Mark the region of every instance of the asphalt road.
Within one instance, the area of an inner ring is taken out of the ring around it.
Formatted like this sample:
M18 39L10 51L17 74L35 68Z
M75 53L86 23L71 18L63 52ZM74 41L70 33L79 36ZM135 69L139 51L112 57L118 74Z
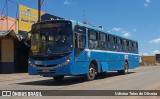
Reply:
M96 79L97 80L90 81L86 81L81 77L66 77L63 81L59 82L55 82L52 78L47 78L36 76L37 77L33 76L20 74L14 75L15 76L9 78L9 80L1 80L0 83L0 89L3 90L160 90L160 66L151 66L149 67L142 67L131 70L129 70L129 74L125 75L118 75L117 72L110 72L103 76ZM47 97L48 98L57 99L61 98L66 99L91 99L103 98L101 99L113 98L118 99L116 98L123 99L139 99L143 98L148 99L154 98L155 99L160 99L160 97L156 96L60 96L54 96L54 98L52 97ZM0 99L21 99L26 98L31 99L34 97L0 97ZM33 98L41 99L46 98L44 97L35 97ZM0 75L1 76L0 79L7 77L4 75ZM19 77L17 80L16 77L19 76Z

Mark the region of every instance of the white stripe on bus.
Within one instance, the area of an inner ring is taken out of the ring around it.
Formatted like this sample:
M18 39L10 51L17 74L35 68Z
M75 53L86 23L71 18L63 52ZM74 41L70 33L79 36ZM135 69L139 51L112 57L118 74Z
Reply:
M97 50L92 49L94 50L86 49L84 50L87 51L96 52L100 52L111 53L122 54L135 55L140 55L138 54L131 53L119 52L109 51Z

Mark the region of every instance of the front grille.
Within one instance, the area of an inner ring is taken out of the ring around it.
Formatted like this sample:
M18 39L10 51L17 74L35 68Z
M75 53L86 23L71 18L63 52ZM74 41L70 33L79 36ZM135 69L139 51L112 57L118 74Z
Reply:
M35 60L53 60L62 58L64 56L54 56L42 57L34 57L36 56L32 57L34 56L29 57Z
M67 56L72 53L70 52L67 53L57 54L56 54L48 56L42 55L30 55L30 57L31 59L43 61L44 60L53 60L62 58Z
M36 67L54 67L58 65L56 64L52 64L54 65L36 65Z

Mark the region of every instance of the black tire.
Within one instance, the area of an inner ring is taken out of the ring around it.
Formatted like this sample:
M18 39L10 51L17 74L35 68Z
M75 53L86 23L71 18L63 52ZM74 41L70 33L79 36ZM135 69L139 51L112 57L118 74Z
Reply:
M106 72L102 72L98 74L98 77L103 77L107 75L107 73Z
M89 81L94 80L96 75L96 71L95 66L92 62L89 67L88 73L85 75L85 79Z
M129 74L128 73L128 63L126 61L124 65L124 70L118 70L118 74L121 75Z
M64 79L64 75L59 75L61 76L55 76L52 78L56 81L62 81Z
M107 76L107 72L100 72L102 73L98 73L98 79L102 79L106 77Z

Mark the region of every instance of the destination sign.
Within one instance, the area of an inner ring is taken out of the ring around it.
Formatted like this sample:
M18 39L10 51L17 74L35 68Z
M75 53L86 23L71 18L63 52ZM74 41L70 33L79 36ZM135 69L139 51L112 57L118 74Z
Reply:
M53 28L61 27L65 27L66 25L66 23L61 23L63 22L59 23L47 23L37 24L33 25L32 29L36 29L34 30L40 29Z

